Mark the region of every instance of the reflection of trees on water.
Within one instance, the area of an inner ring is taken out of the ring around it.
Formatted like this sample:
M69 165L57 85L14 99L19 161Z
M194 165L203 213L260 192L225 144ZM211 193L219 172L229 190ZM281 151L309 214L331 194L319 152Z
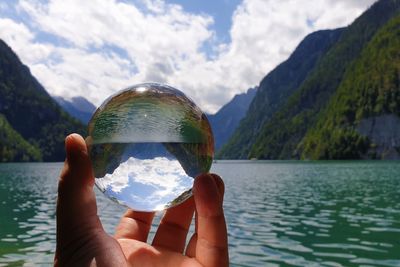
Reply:
M211 165L212 158L208 155L202 153L207 145L203 143L164 143L165 148L177 159L188 176L193 177L193 178L202 173L208 172Z
M162 157L170 159L177 159L187 175L193 178L202 173L208 172L212 162L212 158L208 149L209 143L138 143L134 144L112 143L107 144L96 144L91 146L89 151L92 163L94 174L96 178L101 178L108 174L113 174L120 164L126 161L130 158L143 159L153 159L157 157Z
M164 208L169 208L179 204L183 202L192 196L192 189L190 189L184 192L172 201L166 204Z
M114 171L120 164L125 150L126 144L116 143L107 143L103 144L98 144L92 145L89 149L90 156L92 164L93 171L96 178L101 178L108 174L112 174Z
M176 158L180 163L187 174L193 178L202 173L208 172L211 166L214 152L214 142L211 127L206 116L198 108L194 108L191 110L199 112L197 113L189 112L185 113L185 116L180 123L180 134L185 142L183 143L164 143L164 145L169 152L176 157Z

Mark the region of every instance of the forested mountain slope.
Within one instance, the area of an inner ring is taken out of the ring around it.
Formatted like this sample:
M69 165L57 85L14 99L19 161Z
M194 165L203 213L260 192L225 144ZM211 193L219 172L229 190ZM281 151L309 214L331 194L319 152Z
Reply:
M64 160L64 139L67 134L73 132L84 133L84 127L81 123L74 119L61 109L61 108L50 96L35 78L31 74L28 67L22 64L17 56L6 43L0 40L0 112L8 122L7 131L12 127L25 141L20 138L14 140L20 140L21 146L25 146L29 143L30 147L27 151L33 147L39 151L39 156L35 151L31 156L27 156L30 160L59 161ZM2 139L0 145L5 148L10 140ZM20 157L7 157L7 161L19 161Z
M331 99L328 106L319 116L316 126L307 132L301 145L303 158L321 159L370 158L400 158L400 15L398 15L377 33L358 58L349 68L335 95Z
M296 91L307 76L316 66L322 57L338 40L343 32L341 28L336 30L327 30L315 32L307 36L298 46L289 58L268 74L260 83L258 91L250 106L246 116L241 122L226 146L222 148L220 155L227 158L247 158L252 145L260 130L264 123L270 120L272 115L284 104L289 96Z

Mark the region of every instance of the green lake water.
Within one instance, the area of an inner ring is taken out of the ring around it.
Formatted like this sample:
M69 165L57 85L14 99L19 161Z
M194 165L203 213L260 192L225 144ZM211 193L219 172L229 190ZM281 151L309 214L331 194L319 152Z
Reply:
M234 161L219 161L213 164L212 171L221 175L226 183L225 208L228 226L231 266L400 266L400 161L375 162L369 161L346 162ZM58 163L0 164L0 266L48 266L52 264L55 242L55 206L57 187L57 178L62 165ZM98 193L98 203L100 216L107 231L111 234L124 209ZM160 214L153 225L159 220Z

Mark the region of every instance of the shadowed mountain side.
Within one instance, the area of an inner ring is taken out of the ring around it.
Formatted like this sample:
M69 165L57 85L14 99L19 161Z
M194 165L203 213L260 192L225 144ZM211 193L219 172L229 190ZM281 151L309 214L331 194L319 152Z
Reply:
M70 100L64 99L65 98L59 96L55 96L54 98L59 105L70 115L77 119L86 125L89 121L91 117L96 109L96 106L95 106L85 98L80 96L78 97L74 97Z
M338 29L336 30L328 30L320 31L310 34L300 43L291 56L272 71L262 80L255 96L244 119L240 123L238 127L226 145L220 151L219 156L223 158L247 158L252 145L263 124L270 119L273 114L286 102L288 97L295 91L296 91L307 76L318 64L320 60L325 54L339 39L344 29Z
M215 150L218 151L220 147L226 143L233 133L239 124L240 120L245 116L250 104L254 97L257 91L257 88L251 88L245 93L235 95L233 99L222 107L218 112L213 115L208 115L208 118L211 124L214 136L215 142Z
M400 13L381 29L377 33L364 49L358 59L348 68L340 85L335 94L329 102L327 108L320 113L316 126L308 131L299 147L303 158L324 159L366 158L389 159L400 159L400 56L399 52L400 44Z
M65 159L64 144L64 139L67 134L74 132L83 133L84 129L83 125L63 111L40 84L31 74L28 67L22 64L17 56L6 43L0 40L0 113L4 115L10 126L22 136L29 143L40 150L40 157L45 161L61 161ZM39 158L32 158L33 161Z
M24 161L22 162L31 161L37 161L41 160L41 154L38 148L34 147L25 140L23 138L19 133L15 131L4 116L0 113L0 162L17 162Z
M250 158L271 159L280 159L301 158L301 153L300 149L301 142L307 132L316 126L320 112L326 108L331 98L337 91L344 79L347 72L353 65L356 60L360 57L362 52L374 36L390 19L399 14L400 8L400 0L382 0L377 2L345 30L338 41L321 60L316 68L309 75L296 92L289 97L287 101L261 128L257 133L256 138L252 139L250 152L246 156ZM350 140L344 139L339 139L343 146L354 147L360 147L359 139L355 137L351 133ZM359 101L363 102L369 96L364 96ZM347 158L358 158L357 154ZM350 76L349 80L355 78ZM346 101L344 98L339 101ZM383 69L382 72L387 71Z

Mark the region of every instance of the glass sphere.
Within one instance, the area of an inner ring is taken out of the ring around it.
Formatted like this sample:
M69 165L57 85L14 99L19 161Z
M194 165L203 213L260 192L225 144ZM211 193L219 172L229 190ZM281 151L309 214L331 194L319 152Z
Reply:
M108 197L117 202L137 211L155 211L164 209L177 205L190 197L194 179L199 174L208 172L212 163L214 151L214 140L209 122L205 114L188 98L180 90L161 84L147 83L137 85L121 91L107 99L96 111L89 122L87 143L97 187Z

